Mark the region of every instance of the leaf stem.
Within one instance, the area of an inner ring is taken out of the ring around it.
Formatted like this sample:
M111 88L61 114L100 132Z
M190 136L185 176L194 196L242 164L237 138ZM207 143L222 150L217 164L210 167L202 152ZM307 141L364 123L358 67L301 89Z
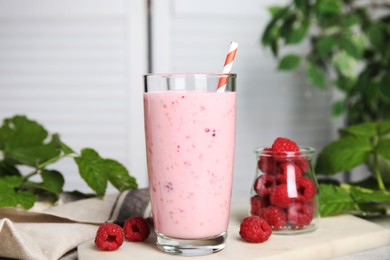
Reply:
M61 155L59 155L44 162L38 165L38 168L41 169L45 168L46 166L55 162L61 159L62 158L66 157L64 156L60 154Z
M31 177L37 174L39 174L40 170L38 167L37 169L36 169L28 174L27 174L22 177L22 181L25 182Z
M376 148L378 144L379 140L379 137L377 136L376 135L373 139L373 143L375 148L373 153L374 159L374 172L378 185L379 189L382 191L387 192L387 190L384 184L380 170L378 155Z
M387 192L387 190L384 184L381 174L379 166L378 155L375 151L374 156L374 170L375 174L378 184L379 189L382 191Z

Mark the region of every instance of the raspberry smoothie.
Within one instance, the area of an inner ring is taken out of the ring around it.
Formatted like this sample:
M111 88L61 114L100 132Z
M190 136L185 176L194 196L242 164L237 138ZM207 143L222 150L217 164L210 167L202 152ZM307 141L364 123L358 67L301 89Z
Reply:
M156 232L173 238L190 239L206 238L222 234L227 231L229 217L234 155L235 129L235 92L218 93L205 91L157 91L144 93L145 123L149 182L153 211L154 227Z

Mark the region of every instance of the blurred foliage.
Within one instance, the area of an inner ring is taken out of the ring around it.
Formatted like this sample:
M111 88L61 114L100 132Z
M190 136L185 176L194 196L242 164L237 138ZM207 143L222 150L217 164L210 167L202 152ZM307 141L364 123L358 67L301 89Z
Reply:
M335 87L344 94L342 99L335 100L331 110L332 116L345 115L347 127L340 130L340 138L330 143L320 152L316 165L316 173L331 176L342 171L349 171L358 166L366 164L372 173L371 177L358 183L339 183L330 178L320 185L321 214L325 216L347 212L359 212L359 214L384 213L390 209L390 193L386 186L390 185L390 120L390 0L292 0L284 6L269 6L271 17L263 33L261 41L262 45L270 49L278 62L278 70L291 72L299 69L305 72L308 83L324 91ZM305 43L305 53L291 52L289 47Z
M269 10L272 16L263 33L261 41L264 46L270 48L273 54L278 60L278 70L285 71L304 70L309 83L323 90L334 86L345 94L343 99L335 101L332 110L333 117L345 113L348 125L379 120L390 119L390 1L328 0L293 0L285 6L270 6ZM284 47L299 44L307 40L309 44L308 52L303 54L290 53L280 56L280 50Z

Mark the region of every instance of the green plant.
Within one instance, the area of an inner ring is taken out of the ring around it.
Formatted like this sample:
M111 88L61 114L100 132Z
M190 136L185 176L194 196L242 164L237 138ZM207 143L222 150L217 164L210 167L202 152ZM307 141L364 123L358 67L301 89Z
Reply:
M59 160L66 158L72 158L78 167L80 176L98 196L104 196L108 181L119 190L133 189L138 187L135 178L130 176L126 168L121 164L115 160L102 158L97 152L90 148L83 148L79 154L61 141L58 134L49 134L45 128L35 121L28 119L27 117L18 115L11 118L4 119L3 124L0 128L0 207L9 207L20 206L24 208L28 208L32 207L38 198L48 199L52 201L56 201L63 190L65 179L59 171L47 168ZM22 169L29 171L26 173L22 173Z
M333 87L344 94L342 99L335 101L332 106L332 116L345 115L347 128L340 130L341 137L324 148L320 153L317 161L316 170L317 174L332 175L338 172L349 171L357 166L367 164L374 176L359 183L338 183L333 180L320 184L321 214L328 215L354 210L365 213L375 211L384 211L390 201L390 197L384 180L390 180L390 171L386 170L390 164L390 130L389 121L383 121L390 119L390 3L386 1L332 0L293 0L284 6L273 6L268 9L272 16L263 33L261 41L264 46L270 48L274 56L278 61L278 69L282 71L293 71L299 69L304 71L308 82L323 91ZM305 53L289 52L280 55L280 49L303 43L310 45Z
M285 6L273 6L269 8L272 18L266 27L262 37L262 45L271 48L273 55L279 59L278 69L284 71L292 71L300 68L305 71L308 82L322 90L334 86L344 94L344 98L334 102L332 110L333 115L339 115L345 112L348 125L358 123L390 119L390 14L390 3L385 1L331 0L294 0ZM306 39L309 45L308 52L303 54L287 53L280 57L280 49L286 46L299 44Z
M390 162L390 138L388 137L390 133L390 120L377 123L371 122L359 124L339 130L341 135L339 139L328 144L319 154L316 165L316 172L326 175L331 176L337 173L351 170L356 167L372 161L375 178L370 177L366 180L351 184L344 183L320 184L321 206L321 211L322 215L328 215L353 210L357 210L363 213L378 211L386 212L386 207L390 206L385 204L390 202L390 193L386 184L383 180L389 172L381 171L379 161L382 160Z

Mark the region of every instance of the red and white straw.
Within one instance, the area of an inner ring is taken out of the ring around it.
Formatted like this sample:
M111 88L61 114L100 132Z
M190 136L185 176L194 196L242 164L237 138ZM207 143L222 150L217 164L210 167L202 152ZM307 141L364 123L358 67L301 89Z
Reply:
M238 45L239 44L235 42L231 42L228 54L227 53L226 59L224 65L223 72L221 73L228 74L232 71L231 70L233 64L237 49ZM229 77L221 77L218 84L217 91L218 92L224 92L227 84L228 78Z

